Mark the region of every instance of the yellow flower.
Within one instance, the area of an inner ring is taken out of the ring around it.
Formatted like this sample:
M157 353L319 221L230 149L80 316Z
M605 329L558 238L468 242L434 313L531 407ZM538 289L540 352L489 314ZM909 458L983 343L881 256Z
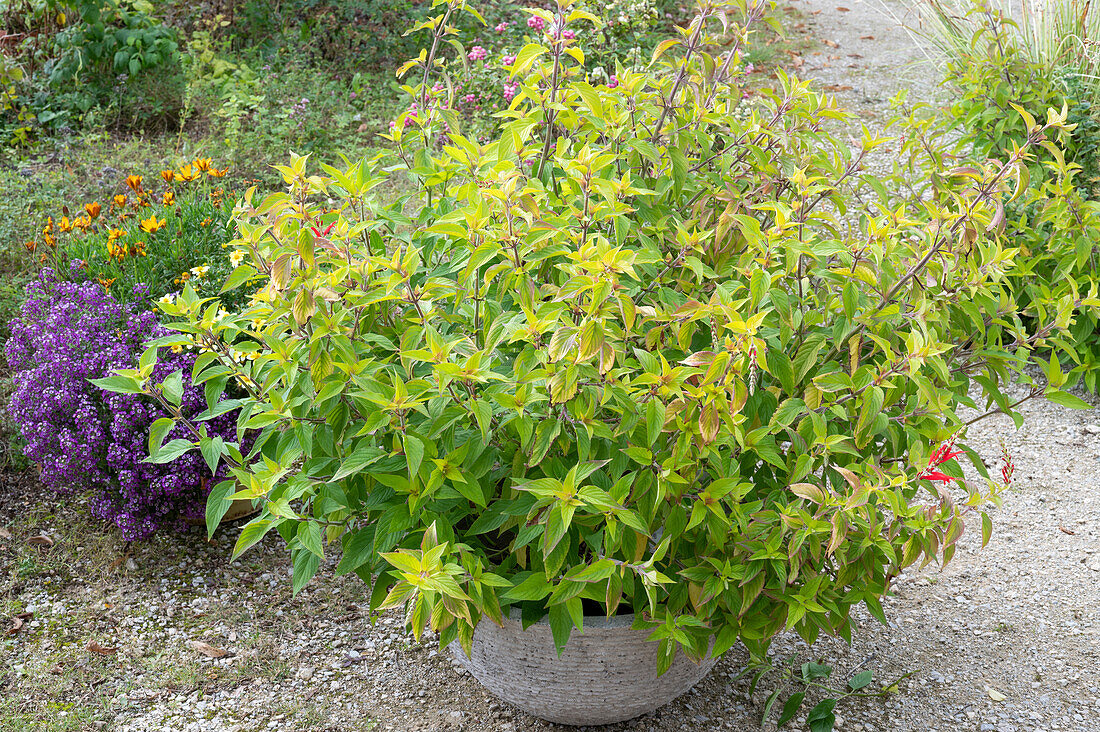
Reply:
M126 233L123 229L111 228L108 233L108 241L113 242L121 237L126 235Z
M58 227L59 231L63 233L71 231L73 227L73 225L67 216L63 216L61 220L58 223Z
M174 204L175 200L175 196L173 190L167 190L163 195L162 200L162 204L166 206L170 206Z
M137 241L134 246L134 255L136 256L147 257L147 246L146 242L142 241Z
M101 206L97 201L92 203L84 205L84 209L87 213L90 219L94 219L98 217L101 211Z
M43 239L47 246L53 249L56 245L55 239L53 237L49 232L43 232Z
M174 172L170 169L166 169L161 171L160 170L160 175L165 182L170 183L174 180Z
M54 223L52 217L48 217L47 222L43 230L43 234L48 234L52 232Z
M118 194L113 197L113 202L116 207L124 207L127 201L127 197L123 194Z
M236 267L240 265L244 259L245 255L243 251L239 250L235 250L231 252L229 258L232 266Z
M207 172L209 176L214 177L224 177L229 172L229 168L218 170L217 168L211 167Z
M73 228L85 231L91 226L91 218L86 216L82 216L74 219L72 223Z
M211 166L212 160L211 158L198 158L193 161L194 167L203 172L210 170Z
M140 229L145 232L151 234L155 233L166 225L165 219L161 219L157 220L155 214L147 219L141 220L140 225Z
M116 280L118 278L113 278L105 279L97 276L97 281L105 288L109 288Z
M126 178L126 183L134 192L139 194L142 193L142 185L143 177L139 175L131 175Z
M174 344L170 346L172 353L176 354L181 353L183 349L181 345L177 344Z
M189 182L195 180L201 176L201 171L197 170L190 163L174 174L174 180L178 182Z
M202 266L197 266L191 269L190 272L196 279L202 279L206 272L210 269L209 266L204 265Z

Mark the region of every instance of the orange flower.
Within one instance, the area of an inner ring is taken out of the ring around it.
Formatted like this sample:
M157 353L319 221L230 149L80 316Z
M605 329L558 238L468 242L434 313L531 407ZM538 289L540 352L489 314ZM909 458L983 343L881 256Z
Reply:
M33 241L28 241L24 243L24 247L28 250L27 251L33 254L37 248L37 242Z
M134 192L139 194L142 193L142 185L143 177L138 175L131 175L126 178L126 183Z
M74 229L79 229L82 231L86 231L92 224L91 218L86 216L82 216L74 219L72 225Z
M113 197L113 202L116 207L122 207L126 204L127 198L124 194L118 194Z
M58 227L59 231L63 233L71 231L73 227L73 225L67 216L63 216L61 220L58 223Z
M145 241L137 241L134 246L134 255L143 257L147 256L147 245Z
M53 236L48 232L43 232L43 238L46 245L52 249L56 246L56 242Z
M111 228L108 233L108 241L109 243L113 242L122 237L127 233L123 230L115 228Z
M147 219L141 220L140 225L141 230L147 233L151 234L155 233L166 225L166 220L162 218L158 220L155 215L155 214Z
M113 278L105 279L97 276L97 281L105 288L109 288L113 284L117 278Z
M166 206L170 206L174 204L175 200L175 196L173 190L167 190L163 195L162 200L162 204Z
M207 172L209 176L214 177L223 177L229 172L229 168L219 170L213 167L211 167Z
M167 169L160 171L160 175L166 183L172 183L174 176L174 172L170 169Z
M84 205L84 209L87 213L90 219L94 219L98 217L101 212L101 206L97 201L92 203Z
M43 233L48 234L52 232L54 223L52 217L48 217L46 225L43 229Z
M203 172L207 171L211 168L212 158L198 158L193 161L194 167Z
M195 180L201 176L201 171L195 169L193 165L188 164L174 174L174 180L178 182L189 182Z

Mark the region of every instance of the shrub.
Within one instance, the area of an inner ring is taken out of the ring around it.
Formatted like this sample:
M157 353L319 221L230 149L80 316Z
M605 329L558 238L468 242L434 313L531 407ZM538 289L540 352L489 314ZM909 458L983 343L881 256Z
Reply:
M926 150L954 149L959 158L982 165L989 157L1005 158L1026 131L1032 115L1042 117L1048 107L1064 108L1067 124L1057 137L1065 151L1054 151L1053 175L1044 174L1037 162L1032 164L1028 191L1008 206L1009 235L1021 254L1008 280L1014 299L1022 306L1049 298L1052 292L1072 293L1075 298L1090 295L1087 287L1100 260L1097 253L1100 234L1100 204L1095 200L1100 170L1100 126L1091 107L1095 94L1091 52L1077 41L1096 36L1097 14L1068 1L1051 5L1052 12L1031 18L1018 27L1002 9L978 4L960 18L933 2L939 24L932 24L933 37L947 57L946 82L957 93L945 123L938 125ZM1093 309L1082 311L1056 350L1063 355L1047 363L1048 378L1057 385L1082 379L1089 390L1100 389L1100 324ZM1062 36L1060 29L1072 21L1080 35ZM1073 19L1061 13L1076 7ZM1027 318L1029 329L1039 325Z
M143 285L142 297L160 298L180 291L184 282L193 282L197 291L213 295L232 267L237 255L226 256L225 246L232 236L230 223L233 199L220 184L227 171L218 169L209 158L199 158L178 168L162 170L159 176L127 175L122 191L102 201L89 201L71 211L67 206L55 217L49 216L38 237L25 245L39 263L76 280L95 280L121 301L130 301L137 285Z
M59 280L48 269L33 283L5 350L13 374L14 390L8 411L26 440L25 455L40 467L42 482L64 494L92 492L90 507L94 515L117 526L126 540L141 539L160 528L203 517L208 486L225 476L224 466L212 472L198 453L152 463L144 460L150 439L183 437L181 426L168 430L156 403L140 395L103 392L88 381L107 376L112 369L136 367L143 341L163 332L147 302L121 303L94 282L73 283ZM180 348L161 359L151 376L166 393L175 395L183 412L195 418L204 411L204 389L177 374L194 366L197 356ZM207 421L207 435L219 438L233 435L234 414L223 414ZM139 284L135 294L141 298L146 290Z
M707 3L683 34L660 45L654 71L624 72L616 87L588 84L568 36L554 32L522 49L511 69L520 88L495 138L482 145L463 135L454 113L430 102L438 58L429 50L413 63L420 113L401 115L391 133L397 157L311 172L304 157L280 167L287 191L241 201L236 247L249 256L225 287L263 286L240 314L220 314L190 288L164 309L181 343L209 349L194 379L235 379L244 391L238 429L262 428L253 450L201 438L189 446L228 461L242 489L227 481L214 487L207 505L211 531L232 497L262 499L264 511L240 532L235 557L276 529L289 544L297 591L314 575L329 544L341 544L339 571L373 581L372 608L402 607L415 634L428 625L469 650L474 625L517 606L527 621L547 615L559 649L593 603L609 616L627 607L660 644L662 671L680 648L692 658L722 653L739 639L757 656L784 627L812 641L822 632L850 637L850 608L861 603L882 620L881 597L901 570L915 562L948 561L967 524L989 537L991 525L982 508L1012 475L1008 462L996 480L964 445L974 387L991 413L1015 411L998 386L1011 377L1026 382L1036 345L1058 346L1078 307L1098 301L1050 292L1027 304L1038 328L1029 334L1005 281L1019 252L1002 230L1004 203L1041 141L1065 125L1059 113L1032 125L1007 161L966 170L945 170L894 191L860 169L865 155L888 141L866 133L853 150L825 130L850 117L804 84L784 77L747 117L735 112L743 90L737 68L746 33L765 7ZM158 396L152 363L118 373L111 387ZM396 174L413 178L416 195L384 206L369 191ZM742 16L727 51L714 57L706 43L726 12ZM549 19L558 30L593 20L565 3ZM986 479L984 486L960 480L964 454ZM895 141L901 158L921 141L910 135ZM1029 392L1068 398L1052 385ZM436 13L461 12L456 0Z

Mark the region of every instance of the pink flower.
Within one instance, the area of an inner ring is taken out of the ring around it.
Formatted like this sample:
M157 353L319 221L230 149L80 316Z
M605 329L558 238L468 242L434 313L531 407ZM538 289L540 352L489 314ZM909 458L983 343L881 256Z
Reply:
M502 33L506 31L508 24L507 22L500 22L495 28L496 33Z
M571 40L575 38L575 31L568 29L561 31L562 38Z
M545 27L545 21L541 17L537 16L530 16L527 21L527 26L531 28L537 32L542 31Z
M518 90L518 82L511 84L505 84L502 93L506 101L511 101L515 95Z
M483 60L488 57L488 51L480 45L474 46L468 54L468 58L472 61Z
M477 100L474 94L468 94L463 97L463 101L467 103L471 103Z
M516 59L516 55L508 55L503 57L502 61L505 66L510 66L514 64Z
M613 89L619 85L619 81L615 75L611 75L608 84L608 88Z

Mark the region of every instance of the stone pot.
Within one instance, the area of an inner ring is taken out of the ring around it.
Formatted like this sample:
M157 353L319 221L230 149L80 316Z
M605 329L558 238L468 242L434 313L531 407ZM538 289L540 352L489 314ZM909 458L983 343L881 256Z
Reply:
M251 501L246 499L238 499L233 501L222 519L221 523L224 523L241 519L255 514L261 509L254 507ZM206 526L205 518L195 518L188 521L191 525L200 526Z
M496 696L543 720L566 725L601 725L627 720L651 712L691 689L710 672L718 659L708 657L696 665L679 650L669 670L658 678L657 671L658 643L646 640L651 631L631 629L634 615L584 617L583 633L574 629L560 658L556 652L549 623L544 619L524 630L516 611L499 626L483 618L474 631L471 657L467 657L457 641L449 646L452 655L470 674Z

